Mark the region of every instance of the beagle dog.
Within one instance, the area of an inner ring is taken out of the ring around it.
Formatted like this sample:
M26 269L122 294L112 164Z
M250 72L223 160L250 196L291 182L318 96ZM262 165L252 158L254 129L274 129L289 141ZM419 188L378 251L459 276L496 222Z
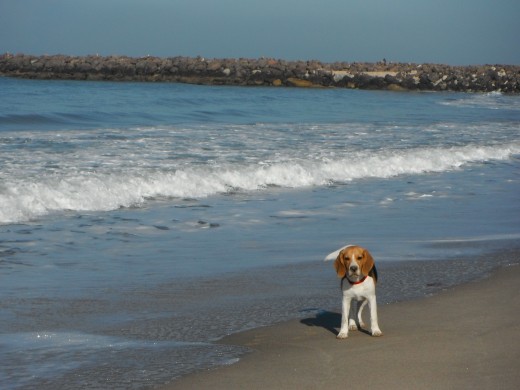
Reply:
M341 327L337 338L342 339L347 338L349 330L355 330L365 326L362 320L362 311L368 302L370 312L371 332L371 336L383 336L378 323L375 287L377 280L377 271L371 254L365 249L359 246L348 245L328 255L324 261L335 259L334 265L337 275L341 278L342 300L342 310Z

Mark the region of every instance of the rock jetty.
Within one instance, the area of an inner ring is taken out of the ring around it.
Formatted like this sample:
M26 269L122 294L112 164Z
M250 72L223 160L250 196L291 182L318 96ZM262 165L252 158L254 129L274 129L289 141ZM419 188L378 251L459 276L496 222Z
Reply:
M168 58L150 57L135 58L123 56L67 56L63 55L37 56L21 54L14 55L7 53L0 56L0 76L36 79L131 81L156 82L173 82L212 85L311 87L331 87L361 89L406 91L448 91L520 93L520 66L510 65L453 66L438 64L388 63L384 60L376 63L345 62L325 63L318 61L288 61L270 58L250 59L206 59L202 57L172 57Z

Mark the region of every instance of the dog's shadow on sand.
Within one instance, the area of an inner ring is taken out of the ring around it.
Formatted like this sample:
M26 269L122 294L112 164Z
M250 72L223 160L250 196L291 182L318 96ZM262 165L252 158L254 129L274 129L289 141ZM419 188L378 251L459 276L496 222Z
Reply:
M327 311L320 311L313 317L305 318L300 321L304 325L323 328L329 331L335 335L336 335L340 332L338 330L341 324L341 314L339 313Z
M303 324L307 326L314 326L323 328L327 330L336 336L338 335L341 324L341 314L336 312L324 311L320 311L313 317L309 318L305 318L300 321ZM361 328L358 323L358 330L363 333L370 334L370 332Z

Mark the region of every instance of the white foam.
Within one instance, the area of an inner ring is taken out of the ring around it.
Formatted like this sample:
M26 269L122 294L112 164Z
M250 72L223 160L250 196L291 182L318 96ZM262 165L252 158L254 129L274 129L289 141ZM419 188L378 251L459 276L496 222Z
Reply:
M103 353L107 355L132 349L139 350L164 347L168 348L207 345L207 343L193 342L134 340L76 332L43 332L37 332L6 334L0 335L0 344L3 354L9 358L2 362L6 375L3 379L8 383L15 384L21 387L28 385L35 378L53 378L82 366L98 359L98 354Z
M38 332L33 332L9 334L0 335L0 342L5 351L14 352L22 350L27 351L47 350L50 348L64 353L69 352L73 349L80 350L142 348L150 348L158 346L160 344L179 347L195 345L207 345L206 343L198 342L180 342L175 340L158 342L151 340L135 340L77 332L58 332L40 331Z
M505 110L520 111L520 105L519 100L503 94L497 91L489 92L490 93L463 94L461 98L457 99L440 102L443 105L461 107L483 109L500 110L507 109Z
M430 242L437 243L456 243L479 242L491 241L506 240L515 240L520 239L520 233L513 233L509 234L501 234L487 235L472 237L462 237L452 238L433 240Z
M444 148L426 148L391 150L375 152L352 152L340 158L318 157L286 159L264 163L230 163L218 166L209 164L192 167L187 166L171 171L163 169L150 173L148 168L139 169L106 171L101 173L65 171L66 172L4 180L3 187L0 191L0 223L14 223L30 220L49 213L64 211L106 211L126 207L138 207L150 199L167 197L182 198L202 198L221 193L229 193L239 191L259 191L271 186L287 188L297 188L328 185L332 183L345 183L355 180L371 178L388 178L400 175L415 175L459 169L466 164L505 160L520 153L520 142L490 146L468 146Z

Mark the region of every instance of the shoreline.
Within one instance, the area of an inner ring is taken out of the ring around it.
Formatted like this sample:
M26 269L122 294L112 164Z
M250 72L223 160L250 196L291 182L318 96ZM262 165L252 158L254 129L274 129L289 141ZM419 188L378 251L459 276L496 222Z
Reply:
M376 63L356 62L346 62L324 63L315 60L307 61L288 61L270 58L250 59L208 59L201 57L171 57L167 58L151 57L101 56L97 55L81 56L51 55L36 56L32 55L4 53L0 55L0 76L34 79L57 80L128 81L153 82L168 82L210 85L328 88L332 87L354 89L404 91L435 91L520 93L520 65L487 65L453 66L441 64L388 63L384 60Z
M166 390L195 388L230 389L248 388L253 389L343 389L347 383L351 386L364 386L373 389L394 389L413 388L436 389L461 388L487 389L491 386L514 390L520 381L517 365L520 355L520 269L518 262L519 252L515 250L510 266L503 266L481 279L450 287L431 296L383 305L379 304L379 318L384 337L373 338L364 332L352 332L346 340L335 339L340 319L340 312L326 311L309 318L290 320L286 322L233 334L222 339L217 343L248 348L251 352L241 357L237 363L197 372L179 378L160 388ZM341 298L338 292L338 311Z

